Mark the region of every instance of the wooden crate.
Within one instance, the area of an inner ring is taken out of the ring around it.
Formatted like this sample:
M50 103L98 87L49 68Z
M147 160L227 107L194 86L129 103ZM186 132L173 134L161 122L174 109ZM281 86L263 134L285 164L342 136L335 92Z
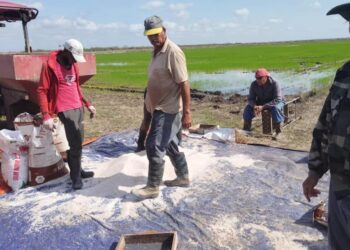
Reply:
M122 235L115 250L129 250L127 249L138 250L148 249L157 250L177 250L177 234L174 230L174 232L148 232L137 234L130 234Z
M286 102L283 109L284 117L285 115L284 126L285 126L301 118L301 116L299 116L299 112L300 112L297 107L297 103L300 101L300 97L296 97L296 98ZM263 110L262 115L262 133L265 134L272 134L273 132L273 125L271 113L269 110Z
M192 133L201 134L205 134L211 131L212 130L219 128L219 126L218 125L202 124L197 124L195 125L194 125L189 128L189 132Z

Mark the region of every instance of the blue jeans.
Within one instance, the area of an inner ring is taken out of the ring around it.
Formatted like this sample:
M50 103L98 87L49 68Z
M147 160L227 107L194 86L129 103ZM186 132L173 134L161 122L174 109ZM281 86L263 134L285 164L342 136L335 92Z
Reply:
M274 123L280 123L284 121L285 117L283 113L284 102L282 101L275 105L267 108L271 113L272 119ZM244 109L243 118L246 121L251 121L255 116L254 110L253 107L248 104Z
M151 127L146 142L146 150L149 163L148 181L147 185L155 187L159 186L162 181L164 170L164 156L168 155L175 169L176 175L180 177L188 178L188 167L184 153L179 152L178 145L179 141L178 140L177 134L181 128L182 124L181 119L183 114L179 113L175 114L170 114L157 110L153 114L151 123Z

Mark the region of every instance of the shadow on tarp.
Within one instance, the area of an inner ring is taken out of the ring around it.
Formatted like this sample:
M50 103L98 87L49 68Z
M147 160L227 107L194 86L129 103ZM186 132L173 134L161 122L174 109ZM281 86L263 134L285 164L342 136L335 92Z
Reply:
M55 181L44 184L39 186L33 187L26 193L33 193L37 192L46 193L56 192L61 193L69 193L73 192L76 194L83 195L89 197L98 197L112 199L120 199L129 193L119 189L119 186L126 187L132 187L136 185L146 184L148 178L137 176L138 177L130 176L120 173L116 174L105 178L96 177L83 180L83 189L74 191L72 188L72 183L68 175ZM114 183L113 187L114 193L107 195L103 190L103 185L108 185L108 183ZM99 190L99 186L102 191L98 192Z
M109 250L115 250L116 246L117 248L118 242L118 241L114 242L113 242L109 248Z
M305 226L317 229L320 233L322 233L324 237L327 237L327 228L324 226L313 222L313 211L314 207L312 207L301 217L297 220L295 222L296 224ZM310 204L308 204L306 205L310 206Z
M326 239L320 241L320 231L309 223L310 219L306 214L311 207L305 201L301 188L302 181L307 175L307 166L304 160L308 153L230 143L225 144L207 140L184 138L183 147L198 152L202 152L202 156L210 149L214 159L212 163L199 178L192 179L192 185L189 189L173 188L162 188L159 198L135 203L129 195L101 198L96 194L92 195L88 188L93 186L93 179L87 181L86 190L66 194L60 199L58 194L57 201L50 201L41 214L44 224L37 228L32 223L36 205L35 197L46 190L43 186L42 189L20 190L17 195L13 194L0 197L0 224L7 230L0 234L0 249L111 249L122 235L143 232L149 230L162 231L177 231L179 238L178 249L282 249L296 247L300 248L325 249ZM84 157L96 162L102 162L127 152L134 150L137 134L135 130L111 134L89 145L83 151ZM55 223L52 218L59 218L64 222L68 214L63 213L56 208L58 204L72 206L81 199L101 203L101 209L113 209L108 217L99 217L99 211L87 213L83 208L68 224ZM61 190L61 185L67 185L69 179L52 181L53 189ZM241 162L233 161L238 154L253 162L248 166L243 166ZM122 204L134 212L133 216L122 216ZM328 190L326 181L320 182L321 190ZM128 177L116 174L119 182ZM103 151L99 148L102 143ZM328 193L322 192L321 196Z
M306 248L309 250L323 250L327 249L327 241L323 240L296 240L294 241L308 247Z

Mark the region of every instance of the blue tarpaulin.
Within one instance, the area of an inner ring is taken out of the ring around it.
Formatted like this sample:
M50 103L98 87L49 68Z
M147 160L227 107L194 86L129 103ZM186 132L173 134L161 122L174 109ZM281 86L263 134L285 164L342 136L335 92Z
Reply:
M302 192L302 183L307 174L307 153L275 148L227 143L199 138L184 138L182 150L186 153L192 183L189 188L176 188L161 187L159 197L151 200L138 201L129 193L133 187L141 187L146 183L148 167L145 152L135 153L137 132L132 130L116 133L112 133L85 147L83 153L83 165L85 169L92 170L96 173L94 178L84 180L84 189L73 192L68 175L36 187L29 187L0 197L0 249L114 249L122 234L140 233L149 230L164 232L178 231L178 249L324 249L326 245L326 229L312 223L312 207L327 197L328 187L328 178L323 178L319 184L322 194L311 203L306 202ZM176 177L168 159L164 178Z

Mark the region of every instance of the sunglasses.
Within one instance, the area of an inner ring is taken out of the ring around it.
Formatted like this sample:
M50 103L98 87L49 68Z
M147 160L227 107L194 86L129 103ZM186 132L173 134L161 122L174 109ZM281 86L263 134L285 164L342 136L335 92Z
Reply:
M256 80L260 80L264 77L256 77Z

